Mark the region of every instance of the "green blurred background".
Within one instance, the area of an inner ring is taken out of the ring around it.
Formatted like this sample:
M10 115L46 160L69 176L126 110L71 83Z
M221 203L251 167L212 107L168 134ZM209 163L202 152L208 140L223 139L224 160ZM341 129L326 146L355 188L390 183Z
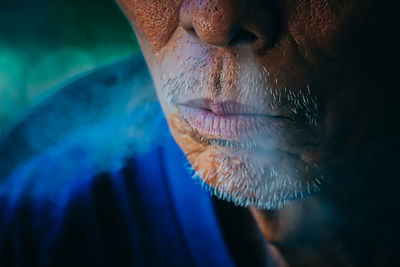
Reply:
M138 51L138 47L132 30L127 21L113 0L0 0L0 129L13 121L54 91L52 89L65 80L100 65L126 57Z

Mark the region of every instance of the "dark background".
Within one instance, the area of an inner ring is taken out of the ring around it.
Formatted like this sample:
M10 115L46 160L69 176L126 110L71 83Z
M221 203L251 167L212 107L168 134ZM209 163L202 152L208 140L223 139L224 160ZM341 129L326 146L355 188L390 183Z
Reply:
M113 0L0 0L0 127L4 126L39 102L54 91L56 86L71 77L100 65L126 57L138 51L138 47L132 30L127 21Z

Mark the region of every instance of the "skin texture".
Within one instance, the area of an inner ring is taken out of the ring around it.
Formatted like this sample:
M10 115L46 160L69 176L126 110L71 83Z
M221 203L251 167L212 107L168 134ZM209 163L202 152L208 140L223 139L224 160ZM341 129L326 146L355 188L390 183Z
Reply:
M392 76L394 63L398 57L394 52L397 42L381 42L398 30L392 12L395 3L388 2L385 6L373 0L307 0L260 1L218 0L118 0L119 4L133 26L150 69L159 99L173 135L197 174L217 196L243 206L252 206L250 210L267 240L274 245L274 253L293 266L365 266L359 254L363 251L359 245L361 232L350 238L348 234L362 221L369 221L364 230L369 229L384 212L376 212L378 203L385 203L379 208L386 209L391 193L373 178L377 176L392 184L393 170L386 165L392 160L398 144L392 137L394 133L391 123L397 115L393 101L398 93L394 92ZM205 136L182 116L179 104L197 98L210 99L215 102L236 101L258 107L273 117L290 118L290 121L277 119L278 123L270 123L261 141L254 137L257 148L239 148L213 143L214 139L224 139L216 133ZM298 107L291 94L308 103L295 111L291 108ZM381 247L369 251L380 260L385 249ZM274 102L275 95L282 96L282 101ZM287 184L280 181L285 176L290 177ZM270 173L271 168L277 172L277 177ZM308 115L307 109L317 107Z

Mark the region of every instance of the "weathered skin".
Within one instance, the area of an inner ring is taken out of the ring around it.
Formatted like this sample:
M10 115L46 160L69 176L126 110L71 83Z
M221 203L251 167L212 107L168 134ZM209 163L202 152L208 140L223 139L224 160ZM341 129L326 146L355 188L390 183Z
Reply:
M293 201L289 206L279 211L263 211L252 206L251 210L266 239L281 249L282 256L290 265L309 266L350 266L359 264L358 254L353 256L350 247L346 243L343 227L337 225L337 218L360 210L359 204L345 206L361 188L361 196L371 195L368 187L376 184L375 180L364 175L371 166L384 177L378 161L392 156L383 145L391 135L389 123L393 118L391 90L383 92L377 89L391 87L391 80L386 77L392 72L389 52L395 47L395 42L386 43L379 41L390 33L391 13L386 12L395 6L387 2L385 7L374 0L308 0L245 1L233 0L118 0L119 4L133 25L153 78L159 99L173 135L194 169L209 186L225 189L225 193L236 192L238 184L227 185L221 174L233 174L237 169L221 166L221 159L228 155L236 168L247 160L254 161L256 157L251 151L210 144L182 118L178 108L166 98L163 77L167 74L176 74L186 81L197 79L202 72L201 86L194 87L193 96L219 101L240 99L251 104L261 100L247 92L244 97L241 90L246 83L246 76L256 73L255 68L267 70L269 77L258 84L261 91L270 88L283 94L288 87L295 93L303 92L310 88L310 97L317 99L318 109L316 124L312 126L299 123L273 128L273 135L270 139L274 148L280 153L263 163L257 163L266 168L275 161L283 165L282 170L291 174L293 165L298 173L298 180L314 182L313 177L322 171L328 175L331 182L344 187L344 191L326 190L305 199ZM307 250L302 247L301 238L312 227L317 240L307 245ZM360 182L365 183L356 193L347 184ZM277 108L274 115L293 116ZM363 210L355 223L366 218ZM255 192L249 191L244 197L252 198ZM189 94L175 100L188 100ZM201 65L201 72L195 68L196 64ZM373 217L374 210L367 215ZM398 58L396 53L391 58ZM339 230L342 235L336 235Z

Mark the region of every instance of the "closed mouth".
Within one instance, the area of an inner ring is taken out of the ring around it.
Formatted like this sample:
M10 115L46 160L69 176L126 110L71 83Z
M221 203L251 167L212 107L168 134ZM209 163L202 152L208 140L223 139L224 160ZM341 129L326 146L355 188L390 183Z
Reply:
M245 143L249 144L253 141L261 136L267 136L272 134L278 126L278 121L281 127L281 122L289 123L293 120L290 117L282 116L269 115L260 108L245 105L230 101L218 103L201 99L191 101L177 105L181 116L199 136L209 140L219 140L221 144L227 144L223 141L232 141L229 143Z

